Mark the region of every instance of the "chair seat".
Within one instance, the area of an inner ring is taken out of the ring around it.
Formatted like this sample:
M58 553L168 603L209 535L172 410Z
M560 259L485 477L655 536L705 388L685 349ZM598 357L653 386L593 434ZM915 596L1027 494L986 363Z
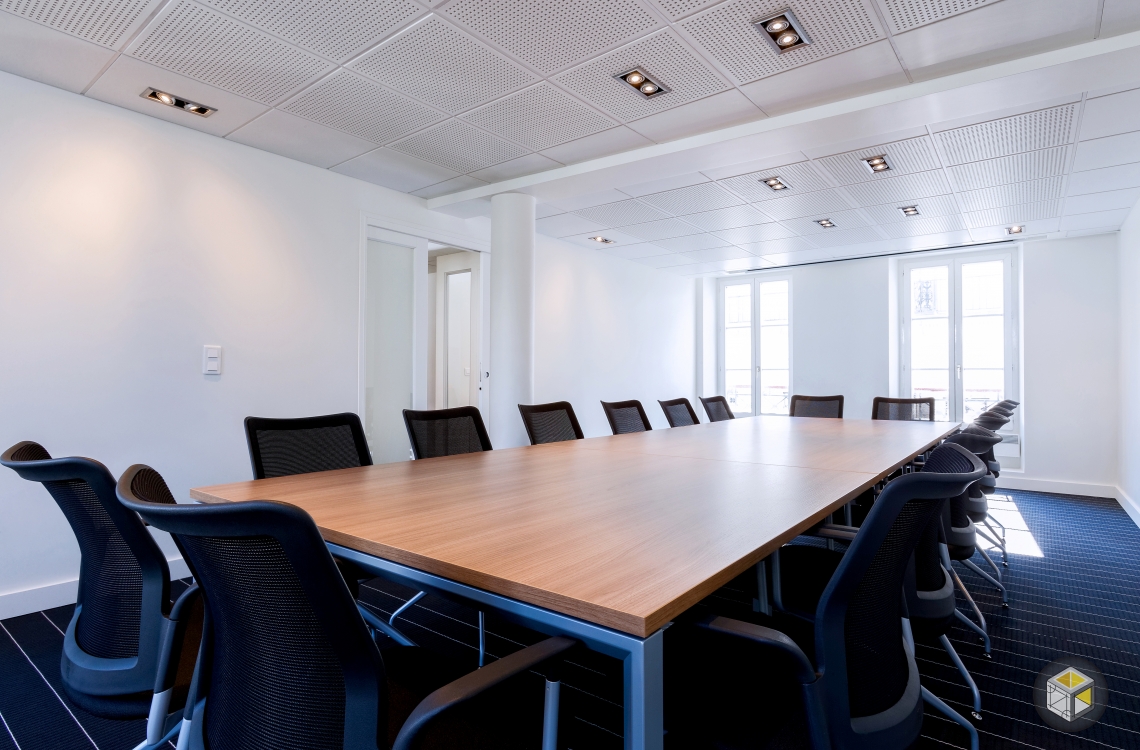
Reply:
M821 547L802 545L789 545L780 549L781 593L782 604L787 612L809 620L813 620L819 600L843 558L843 553Z

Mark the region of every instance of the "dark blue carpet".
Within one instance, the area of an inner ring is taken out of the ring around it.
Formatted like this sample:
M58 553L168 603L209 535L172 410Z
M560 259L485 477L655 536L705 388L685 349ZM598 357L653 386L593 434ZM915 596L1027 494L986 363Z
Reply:
M976 637L961 626L950 637L983 693L983 720L978 722L983 748L1051 748L1089 750L1140 748L1140 531L1115 501L1024 492L1005 493L1020 514L1028 531L1009 533L1024 547L1038 546L1041 556L1012 554L1004 579L1010 591L1010 609L1002 609L996 591L960 564L957 569L987 618L993 643L993 659L985 659ZM72 612L71 606L0 621L0 749L128 750L142 740L144 723L101 720L71 705L59 686L59 660L63 633ZM561 676L564 682L561 746L578 750L602 750L622 747L622 675L619 661L592 653L579 653ZM1049 728L1039 719L1031 701L1031 688L1038 671L1056 657L1067 654L1084 657L1099 666L1109 682L1110 704L1100 723L1080 734L1065 734ZM422 645L467 660L474 667L477 650L477 612L446 600L426 596L399 621L400 628ZM969 692L941 648L919 645L917 654L925 686L967 716L970 709ZM501 657L543 637L499 620L487 613L487 648L491 658ZM918 749L966 747L966 733L928 708ZM364 586L361 599L386 617L414 592L378 578ZM712 598L717 609L740 607L751 598L746 576ZM994 507L1011 508L998 497Z

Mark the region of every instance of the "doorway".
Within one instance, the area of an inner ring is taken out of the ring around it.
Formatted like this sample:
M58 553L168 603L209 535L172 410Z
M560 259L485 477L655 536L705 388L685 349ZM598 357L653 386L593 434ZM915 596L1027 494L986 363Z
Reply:
M439 409L466 406L483 407L483 387L486 373L481 369L483 316L482 261L480 253L449 247L441 247L429 251L429 286L434 287L434 319L429 324L430 336L434 341L428 343L434 354L429 366L433 398L429 398L429 408Z

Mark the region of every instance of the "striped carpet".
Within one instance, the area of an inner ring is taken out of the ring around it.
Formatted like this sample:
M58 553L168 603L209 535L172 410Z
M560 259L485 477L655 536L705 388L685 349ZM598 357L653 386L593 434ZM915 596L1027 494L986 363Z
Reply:
M964 567L956 566L989 622L994 658L985 660L978 640L962 626L955 629L950 638L983 692L983 720L977 723L983 748L1063 748L1108 750L1140 747L1140 531L1114 501L1025 492L1009 492L992 500L996 515L1007 525L1012 553L1005 572L1011 607L1003 610L995 590ZM0 621L0 750L129 750L142 739L144 722L103 721L68 703L59 682L59 657L71 606ZM603 750L622 747L622 665L615 659L582 652L565 668L561 746L578 750ZM1039 669L1062 654L1082 656L1100 667L1109 682L1109 707L1099 723L1078 736L1047 728L1031 703L1031 687ZM421 645L476 663L478 614L465 606L428 596L408 610L399 626ZM917 654L924 685L967 716L970 709L969 693L941 648L919 645ZM487 613L487 652L492 659L539 640L539 635L499 621ZM967 747L965 731L928 709L918 749ZM378 613L387 616L414 592L378 579L366 584L361 598ZM743 578L713 597L718 608L740 606L752 596Z

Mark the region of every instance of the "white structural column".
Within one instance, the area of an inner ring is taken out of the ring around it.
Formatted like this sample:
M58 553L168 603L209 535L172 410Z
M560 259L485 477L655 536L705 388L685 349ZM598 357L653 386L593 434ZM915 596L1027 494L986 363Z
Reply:
M490 271L490 371L489 427L492 443L497 449L529 444L517 405L534 403L534 307L535 197L523 194L506 193L493 196Z

